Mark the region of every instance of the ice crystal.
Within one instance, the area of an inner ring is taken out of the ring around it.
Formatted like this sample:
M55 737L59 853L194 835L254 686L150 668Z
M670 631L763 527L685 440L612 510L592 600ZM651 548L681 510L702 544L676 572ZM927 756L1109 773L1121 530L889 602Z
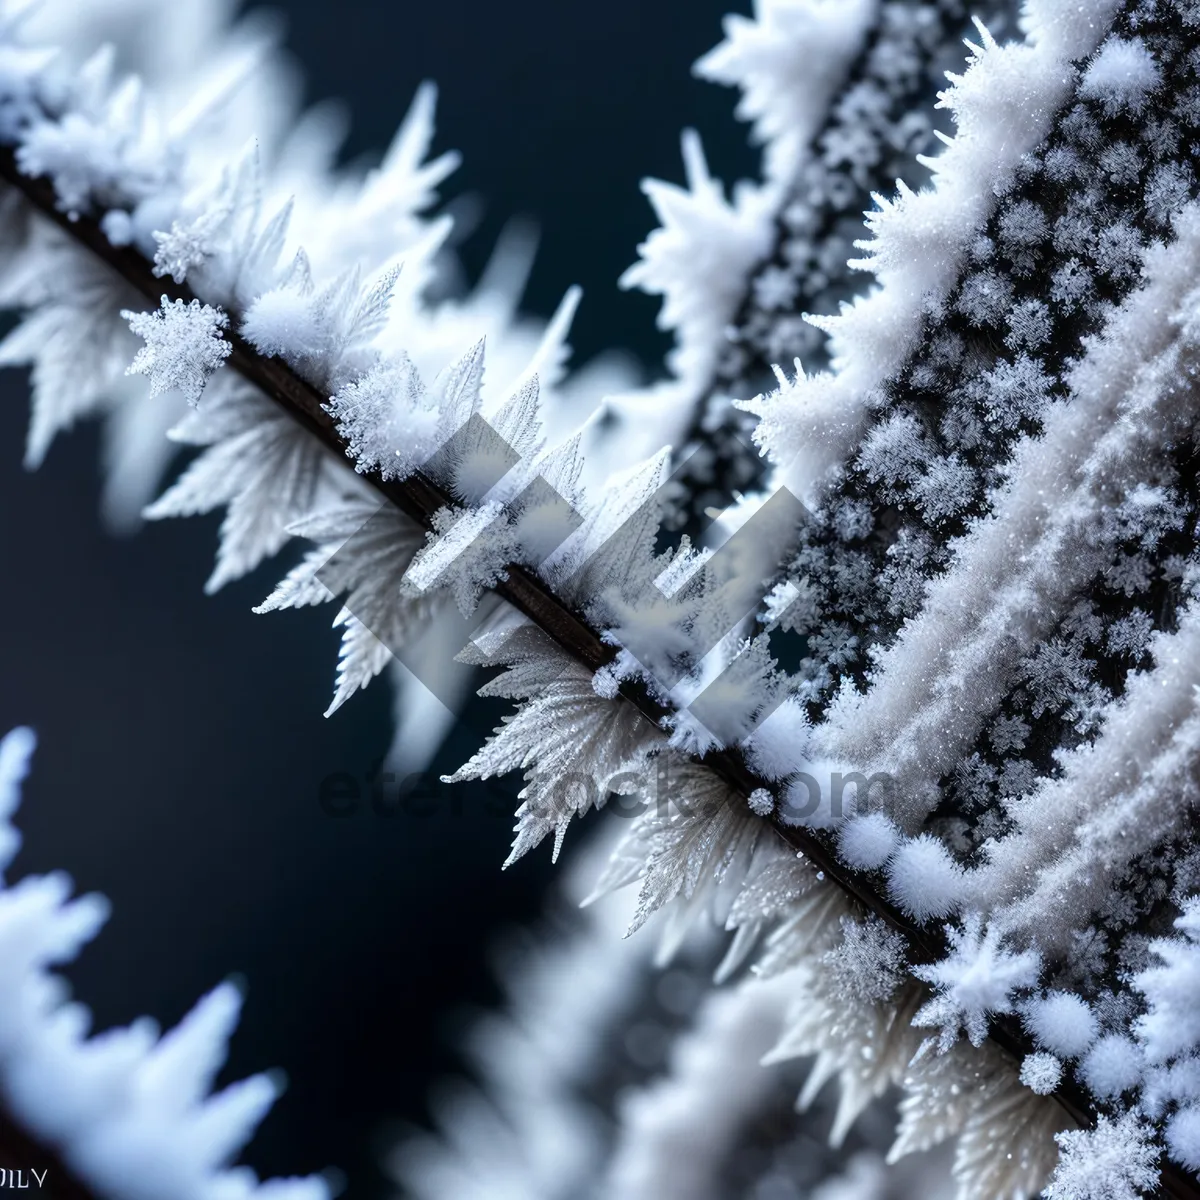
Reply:
M1086 1052L1096 1036L1098 1025L1095 1015L1085 1001L1075 994L1061 992L1052 992L1045 996L1029 1002L1023 1011L1024 1020L1040 1046L1052 1053L1067 1058L1077 1057Z
M1156 1153L1145 1124L1134 1114L1128 1113L1114 1119L1102 1114L1094 1130L1063 1131L1055 1137L1061 1148L1060 1161L1045 1192L1046 1200L1138 1200L1157 1183Z
M1062 1063L1051 1054L1040 1052L1026 1056L1021 1065L1020 1076L1021 1082L1039 1095L1051 1094L1057 1089L1062 1079Z
M962 926L949 931L951 953L946 959L933 965L914 968L914 974L936 986L937 993L914 1018L914 1024L941 1027L939 1046L945 1052L963 1028L973 1045L979 1046L986 1035L988 1014L1011 1012L1015 1005L1013 992L1031 987L1036 981L1041 968L1040 954L1030 950L1013 953L1004 947L999 931L991 927L984 929L981 914L969 913Z
M171 303L164 294L159 310L147 314L122 309L122 317L128 321L131 331L146 341L128 368L128 374L146 374L150 380L150 394L154 396L168 390L177 389L189 404L196 405L210 376L223 365L233 348L222 334L229 324L226 314L194 299L187 305L181 299Z
M878 1003L891 999L904 980L906 963L903 938L877 917L860 923L843 917L842 924L843 938L839 945L822 956L823 967L830 975L832 986L848 1002L856 1001Z
M893 1084L908 1092L898 1152L958 1138L955 1175L961 1195L1133 1195L1163 1148L1174 1170L1195 1168L1200 1038L1186 1001L1196 990L1194 851L1200 701L1200 509L1194 463L1200 369L1200 94L1191 0L987 4L973 33L959 0L881 4L764 0L697 67L743 91L741 112L767 147L763 183L727 189L711 174L696 133L684 135L685 186L644 185L660 223L622 280L664 298L660 322L675 333L670 380L616 395L602 417L569 396L565 339L578 295L528 337L511 317L522 267L464 298L431 286L450 254L448 219L425 215L449 159L428 162L433 92L422 90L379 173L352 181L297 167L269 138L237 155L242 118L219 108L201 136L195 112L166 91L166 124L145 115L140 85L114 78L111 58L92 56L77 72L14 58L9 103L0 109L19 167L72 219L45 230L19 206L4 223L4 300L29 310L0 359L34 365L33 461L78 416L104 411L147 480L165 459L139 453L172 419L122 375L132 353L124 286L97 273L78 222L198 296L129 323L147 341L132 368L204 405L183 419L174 438L204 448L150 516L227 509L213 588L300 537L314 543L263 608L344 600L336 708L400 652L503 668L484 692L520 703L456 778L526 772L513 857L616 793L647 805L624 832L599 891L637 885L634 922L660 926L660 959L679 955L707 922L731 933L722 978L748 968L759 980L792 974L794 1008L773 1057L814 1059L803 1104L841 1081L834 1140ZM644 1087L618 1176L635 1189L660 1190L665 1148L701 1113L715 1163L736 1141L721 1122L712 1055L679 1067L669 1087ZM324 447L250 385L217 372L236 328L240 360L294 373ZM1105 1115L1076 1132L1049 1095L1065 1076ZM937 942L929 924L964 914L939 962L908 952L884 916L923 946ZM1022 1044L1021 1073L985 1044L988 1032ZM487 594L498 585L549 627L543 631ZM373 484L420 521L371 500Z

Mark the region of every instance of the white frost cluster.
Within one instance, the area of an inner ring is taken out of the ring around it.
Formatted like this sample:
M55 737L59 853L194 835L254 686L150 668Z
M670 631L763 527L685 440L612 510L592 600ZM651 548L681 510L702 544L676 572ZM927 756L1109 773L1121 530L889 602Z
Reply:
M773 223L823 117L869 32L876 5L864 2L843 3L823 0L756 0L753 21L733 14L725 22L725 40L697 62L693 71L702 78L740 88L739 116L754 123L754 139L764 144L765 185L735 185L732 205L725 200L721 184L710 176L698 134L688 130L682 141L688 190L651 178L642 185L660 223L639 248L640 260L622 275L621 284L664 297L658 325L676 333L676 345L667 362L674 376L669 382L613 398L612 410L621 424L621 440L637 454L651 453L664 443L678 443L711 388L727 326L736 314L754 271L771 247Z
M817 131L816 122L845 76L852 58L866 36L875 6L865 0L844 3L828 0L755 0L753 20L736 14L725 18L725 40L696 63L694 70L701 77L738 88L743 92L736 112L741 119L754 122L754 139L766 146L765 173L770 180L787 182L793 177L805 149Z
M1154 58L1140 38L1124 39L1114 36L1107 40L1088 65L1082 81L1081 94L1099 100L1110 113L1125 109L1137 116L1143 111L1151 96L1161 85L1161 72Z
M1021 1064L1020 1079L1023 1084L1039 1095L1047 1095L1053 1093L1058 1087L1063 1077L1062 1062L1051 1054L1040 1052L1026 1056Z
M1143 1060L1138 1045L1131 1039L1119 1034L1108 1034L1098 1039L1080 1064L1080 1074L1091 1093L1101 1100L1116 1100L1124 1093L1138 1087L1142 1077Z
M436 91L424 84L378 167L332 168L341 132L322 110L300 115L270 28L259 22L232 23L229 8L185 1L166 12L147 0L123 0L119 17L108 2L51 3L2 31L11 119L7 137L22 171L52 180L60 208L96 223L113 246L153 262L155 274L186 285L198 299L148 312L141 296L64 232L32 216L15 195L5 197L4 304L26 312L0 347L0 363L33 366L34 401L27 460L36 466L55 435L83 416L103 415L106 425L106 512L118 526L136 524L180 442L205 448L185 477L148 511L155 518L228 508L210 590L234 580L283 547L294 524L358 493L354 476L221 366L231 353L225 332L239 334L251 350L286 361L327 399L337 395L345 434L368 468L385 459L396 474L407 474L447 438L454 408L439 391L402 386L398 374L433 381L471 345L488 338L488 372L481 384L484 417L491 419L506 397L538 378L542 436L596 450L575 472L596 471L602 462L602 422L588 420L602 394L631 383L624 361L609 357L568 379L568 329L580 296L574 288L550 323L524 319L516 310L533 253L528 231L509 230L475 291L463 296L444 285L457 270L446 245L452 219L432 212L437 186L458 163L453 153L430 158ZM428 722L427 693L411 674L395 671L404 696L398 735L413 770L414 723ZM162 49L187 44L186 56Z
M1149 1129L1133 1113L1114 1120L1102 1114L1094 1130L1063 1131L1057 1138L1062 1150L1060 1161L1044 1194L1048 1200L1141 1200L1146 1190L1154 1187L1159 1179L1155 1163L1157 1153L1149 1137Z
M1146 998L1148 1010L1135 1025L1150 1062L1163 1063L1190 1052L1200 1051L1200 1010L1195 1001L1200 992L1200 897L1193 896L1185 903L1182 914L1174 923L1182 936L1154 939L1149 947L1158 962L1135 976L1135 986Z
M871 812L851 819L839 831L839 852L844 862L857 870L874 870L884 866L895 851L900 841L900 835L892 821L883 812Z
M705 925L732 935L716 974L792 989L770 1061L810 1060L802 1108L836 1077L835 1144L894 1086L905 1092L893 1159L956 1139L955 1181L963 1200L1036 1195L1056 1197L1132 1196L1153 1184L1162 1150L1172 1171L1200 1163L1200 1049L1193 818L1200 801L1200 514L1191 481L1200 363L1200 176L1187 149L1200 135L1192 0L1026 0L1019 15L1000 1L937 100L955 128L910 184L881 188L863 231L846 198L880 187L873 171L934 135L931 111L900 112L943 55L958 4L761 0L697 70L743 89L742 111L768 146L766 183L724 191L691 132L683 139L687 187L645 184L660 223L622 282L663 296L661 324L677 333L669 383L614 397L606 421L563 375L575 293L537 330L514 318L523 250L501 245L495 273L466 298L433 301L450 222L427 214L450 159L428 161L434 95L424 88L377 173L330 173L330 133L284 119L254 146L212 79L192 100L163 83L150 121L111 56L89 57L69 79L36 57L17 57L1 122L20 162L52 185L56 203L195 293L198 302L132 318L147 342L133 369L203 402L174 426L173 437L202 451L148 516L226 510L213 588L244 574L296 537L313 544L260 610L339 601L342 647L334 708L385 668L398 644L502 671L483 690L519 707L453 779L524 772L513 860L615 795L639 806L596 889L636 887L631 926L657 925L660 963L678 958ZM31 461L77 416L96 410L156 435L168 423L128 389L132 296L65 233L13 202L5 229L4 298L32 311L0 347L0 361L35 365ZM615 1156L626 1193L662 1191L672 1146L724 1157L724 1079L746 1100L764 1083L732 1028L769 994L749 986L707 1005L713 1039L684 1040L672 1080L642 1088L625 1112L637 1138ZM225 314L242 351L277 359L314 389L354 460L340 461L221 363ZM576 660L557 635L483 594L501 584L547 590L599 639ZM1102 1113L1093 1129L1073 1130L1053 1094L1070 1079ZM369 484L423 490L423 524L380 502ZM766 466L736 450L737 410L754 416ZM771 377L779 387L730 409L729 380ZM824 347L829 355L782 369L776 346ZM987 1040L998 1024L1023 1050L1020 1071ZM947 953L914 956L899 931L926 948L949 919ZM223 79L256 77L267 50L236 71L222 48ZM603 427L616 431L622 470L596 449ZM1176 934L1164 937L1167 896L1183 907ZM842 284L851 265L875 279L868 291ZM773 361L738 361L753 342ZM805 324L804 296L824 306Z
M754 437L780 464L784 479L807 504L812 502L861 429L868 399L886 376L902 364L920 328L923 296L942 297L957 278L967 241L995 202L987 181L1000 179L1025 151L1045 136L1047 116L1063 98L1065 80L1062 60L1045 45L1000 45L984 36L967 72L953 79L941 102L953 112L960 128L954 140L934 162L934 186L916 193L905 187L894 201L878 196L879 210L867 216L871 238L859 243L866 252L861 264L875 273L881 287L820 324L830 334L835 373L807 376L801 372L772 395L744 405L762 419Z
M1086 1002L1074 994L1063 992L1052 992L1044 997L1031 1001L1023 1011L1024 1020L1039 1045L1049 1052L1067 1058L1075 1058L1085 1053L1097 1035L1098 1023L1094 1013Z
M914 974L937 988L936 996L915 1015L914 1024L924 1026L941 1026L940 1045L943 1051L952 1045L962 1027L973 1045L979 1046L986 1035L988 1015L1011 1012L1015 1008L1014 992L1033 987L1041 970L1041 956L1033 949L1014 953L1004 947L998 930L992 927L984 928L982 917L977 913L969 913L962 927L950 930L950 956L930 966L914 968Z
M185 305L181 299L172 303L163 295L160 310L148 314L123 309L120 315L128 321L131 331L145 341L128 369L128 374L143 374L149 376L151 397L176 389L190 405L196 405L208 380L224 362L233 349L223 335L229 319L223 312L194 300Z
M958 909L964 894L962 869L942 842L931 834L923 834L904 843L892 856L888 864L889 889L892 897L903 910L920 922L948 917Z

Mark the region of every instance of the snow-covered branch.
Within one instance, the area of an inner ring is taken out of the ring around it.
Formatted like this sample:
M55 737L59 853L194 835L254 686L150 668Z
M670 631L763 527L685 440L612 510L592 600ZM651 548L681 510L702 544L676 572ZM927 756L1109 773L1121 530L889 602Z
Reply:
M815 1059L802 1101L839 1077L838 1139L890 1085L907 1092L897 1154L955 1137L963 1197L1033 1194L1077 1194L1088 1171L1142 1188L1161 1145L1164 1189L1196 1195L1197 1050L1187 1021L1164 1037L1194 969L1197 552L1196 357L1200 110L1193 0L1028 0L1016 28L982 24L935 106L924 83L964 16L955 4L765 0L705 68L745 87L747 112L773 147L768 183L726 199L691 135L685 143L689 189L648 188L663 223L626 279L660 293L680 347L673 364L690 406L712 387L729 319L824 297L842 310L813 317L829 351L744 406L770 463L701 544L665 533L702 493L666 447L609 472L585 405L563 404L565 340L576 293L535 340L504 350L511 311L471 320L424 299L448 226L422 214L447 162L427 163L431 94L424 90L380 174L341 189L316 170L289 191L285 156L224 150L219 174L188 105L153 118L101 56L66 81L34 58L14 58L1 171L13 187L4 298L30 311L0 355L36 368L31 458L75 415L50 394L75 369L90 378L80 406L99 407L128 369L196 404L173 432L202 452L147 513L154 518L227 508L213 588L242 575L297 536L313 547L261 607L264 611L344 599L336 708L428 629L466 643L464 661L500 672L484 688L519 708L454 778L525 771L514 858L616 795L642 800L596 890L639 886L633 922L660 925L659 959L668 961L705 917L734 935L719 972L789 979L794 998L772 1057ZM888 197L874 175L931 128L934 107L951 115L956 132ZM855 193L879 190L853 264L830 225ZM871 291L839 290L803 256L820 247L875 280ZM789 84L801 33L829 51L799 99ZM696 1099L712 1062L702 1057L658 1095ZM810 276L803 292L775 261L752 274L781 237ZM334 232L368 224L384 231L365 245ZM797 191L851 182L845 200ZM710 422L713 453L738 453Z

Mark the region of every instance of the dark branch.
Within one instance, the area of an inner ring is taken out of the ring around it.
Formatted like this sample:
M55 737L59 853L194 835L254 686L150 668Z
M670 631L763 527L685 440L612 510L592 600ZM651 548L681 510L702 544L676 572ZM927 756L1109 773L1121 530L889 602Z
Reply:
M19 172L12 149L0 148L0 177L19 190L36 209L104 261L153 305L163 296L188 302L196 298L189 287L155 277L150 263L133 248L113 246L94 218L84 214L73 220L60 210L51 180L27 176ZM513 563L493 590L531 620L579 662L593 671L611 662L617 652L525 566ZM235 332L228 334L233 350L226 362L307 429L339 459L354 462L324 405L326 399L278 358L264 358ZM775 824L780 836L868 911L875 914L906 936L917 961L933 962L945 956L947 942L939 932L917 926L873 887L870 878L843 865L823 838L806 829ZM426 530L432 529L432 516L454 500L432 480L418 472L400 480L383 480L376 472L363 475L376 490ZM755 776L737 751L723 750L709 753L699 760L743 796L769 783ZM991 1022L990 1038L1016 1064L1035 1047L1016 1020L1000 1017ZM1200 1184L1168 1163L1163 1166L1162 1194L1182 1200L1200 1200ZM1095 1119L1083 1091L1068 1081L1054 1095L1078 1125L1091 1125ZM657 726L668 711L640 686L625 684L621 689L624 697Z

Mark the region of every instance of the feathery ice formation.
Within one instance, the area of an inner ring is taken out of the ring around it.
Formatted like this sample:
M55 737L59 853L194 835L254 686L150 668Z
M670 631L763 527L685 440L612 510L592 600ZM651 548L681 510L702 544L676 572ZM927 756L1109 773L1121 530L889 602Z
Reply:
M659 924L664 961L706 920L733 934L717 974L754 977L713 1001L673 1074L626 1113L627 1129L664 1141L614 1156L612 1169L650 1180L668 1142L670 1110L724 1119L717 1087L760 1050L734 1032L779 997L787 1001L770 1060L813 1062L803 1101L836 1075L838 1140L893 1086L903 1089L893 1161L951 1140L959 1198L1200 1193L1200 854L1193 830L1200 749L1195 390L1200 311L1200 6L1194 0L1027 0L1016 14L995 6L935 102L930 81L967 14L954 4L761 0L699 70L743 89L743 111L766 144L766 183L738 191L731 206L686 137L689 191L648 188L663 224L625 280L664 295L663 322L678 331L673 383L613 402L616 412L653 409L708 459L673 475L670 450L608 477L585 405L561 376L574 293L535 346L488 304L430 305L423 298L448 228L423 216L448 159L424 165L432 94L425 90L379 173L349 185L328 171L329 138L309 125L236 156L232 65L187 99L114 73L110 55L69 73L7 25L0 131L10 148L2 297L29 312L0 355L35 369L31 458L82 411L109 409L141 435L162 417L165 390L195 401L175 439L206 448L148 512L154 517L228 508L212 587L240 576L295 536L316 547L265 602L264 610L346 598L336 707L432 626L471 634L462 658L499 671L484 691L520 702L498 733L453 778L526 771L514 858L553 833L557 852L571 819L624 793L648 802L604 869L598 891L639 884L632 925ZM808 356L742 408L766 461L744 472L725 395L785 347ZM876 205L849 261L847 210L874 191ZM907 158L926 146L940 111L953 121L937 155ZM279 408L263 379L318 403ZM145 312L152 270L165 299Z

